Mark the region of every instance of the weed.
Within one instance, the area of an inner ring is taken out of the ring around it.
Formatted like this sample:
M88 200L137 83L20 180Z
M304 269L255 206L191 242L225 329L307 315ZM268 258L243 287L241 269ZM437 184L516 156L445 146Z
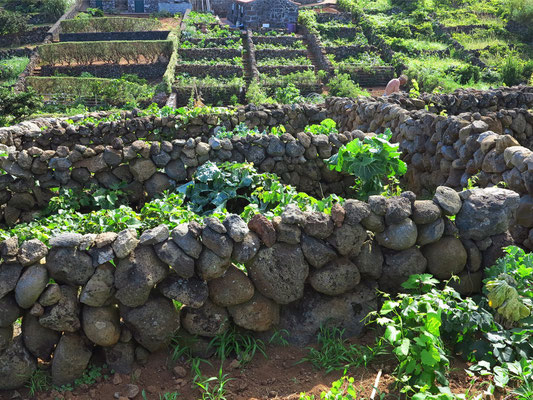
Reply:
M214 348L216 356L223 360L227 359L231 354L235 354L240 362L240 366L244 366L252 360L256 353L261 353L266 359L265 346L264 341L254 338L250 333L240 333L234 326L232 328L223 333L218 335L211 340L210 346Z
M297 363L309 362L316 368L325 370L327 374L333 371L368 365L375 357L382 353L381 346L365 347L354 344L349 344L343 337L345 331L336 327L321 326L317 340L318 344L318 349L310 347L308 355Z
M219 369L218 376L212 377L205 377L200 374L199 376L195 377L194 384L199 387L202 393L202 400L226 400L226 389L225 387L228 382L232 380L232 378L229 378L229 374L223 374L222 364Z
M276 330L269 340L269 344L285 346L288 346L289 344L288 340L284 337L288 337L290 334L288 330L284 329L280 330Z
M51 387L51 378L49 374L45 371L39 368L34 371L31 377L26 386L29 390L29 394L33 397L39 392L48 391Z

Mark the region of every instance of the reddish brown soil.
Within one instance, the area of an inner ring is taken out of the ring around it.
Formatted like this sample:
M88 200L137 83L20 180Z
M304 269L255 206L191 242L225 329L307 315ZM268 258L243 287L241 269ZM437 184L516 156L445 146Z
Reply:
M223 366L223 373L228 373L232 380L226 384L227 392L225 397L229 400L262 400L271 398L281 400L298 400L301 391L314 396L319 400L321 391L327 391L333 381L342 377L342 371L327 374L323 371L315 369L309 362L297 363L308 354L308 350L291 346L285 347L277 347L269 346L266 350L268 359L259 354L244 368L235 367L236 361L232 359L226 361ZM172 363L168 352L162 351L151 356L147 364L136 368L131 375L110 374L109 379L103 379L91 386L82 385L71 392L60 393L53 391L30 397L27 390L17 391L23 399L51 400L60 399L88 400L93 399L103 400L113 399L116 394L124 391L126 384L138 385L140 392L145 391L147 399L152 400L168 392L180 392L180 399L193 400L201 398L201 393L192 383L190 365L186 362ZM383 373L378 386L378 399L384 400L403 399L394 387L394 378L391 374L394 368L394 361L390 359L382 359L374 362L366 368L362 367L348 371L348 375L355 378L354 385L360 399L369 399L378 371L382 369ZM455 393L481 393L481 379L472 380L463 370L468 366L460 361L454 359L450 377L450 386ZM220 361L213 357L208 363L202 363L201 369L204 376L218 376ZM183 367L187 374L182 379L176 375L175 367ZM0 399L12 399L15 392L0 392ZM356 341L363 344L369 344L372 336L368 335ZM134 398L143 400L141 393Z

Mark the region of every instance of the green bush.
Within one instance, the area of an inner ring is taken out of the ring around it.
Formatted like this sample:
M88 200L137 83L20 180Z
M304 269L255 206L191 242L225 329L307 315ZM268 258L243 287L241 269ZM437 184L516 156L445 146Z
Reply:
M73 3L72 0L43 0L41 9L43 13L50 21L54 21L58 19L65 13L68 8Z
M159 29L161 26L161 22L156 19L135 18L117 17L105 17L101 18L71 19L61 21L61 29L62 33L79 33L102 32L120 32L143 31L149 31Z
M466 84L470 82L476 83L480 80L481 70L479 67L471 65L467 65L455 71L457 78L461 84Z
M24 32L28 30L28 25L29 15L25 15L21 13L4 10L0 8L0 35L4 35Z
M269 103L273 103L273 99L268 96L263 86L256 82L252 82L248 87L246 94L246 101L251 104L260 105Z
M334 77L330 79L328 83L330 95L334 96L345 97L349 97L368 96L370 95L367 91L363 89L351 79L349 74L345 73L338 73L338 70Z
M275 101L281 104L293 104L303 102L303 98L300 93L300 91L293 83L289 83L286 87L282 87L276 88L274 97Z
M511 19L524 23L529 24L533 21L533 0L507 0L505 4Z
M423 5L424 1L422 0L391 0L391 4L393 7L397 7L401 9L402 11L411 12L416 10Z
M19 93L15 93L12 89L0 86L0 126L9 125L17 123L23 118L32 114L39 109L42 105L41 99L34 90L30 88L24 92Z
M514 56L509 56L501 66L500 71L503 82L508 86L513 86L518 84L523 81L523 76L524 66L522 62L518 58Z
M142 58L150 62L156 62L161 55L170 58L173 52L174 43L170 40L143 40L141 41L105 41L83 42L65 42L46 44L39 46L38 51L43 64L59 64L64 63L91 64L97 61L102 61L108 63L120 63L121 59L130 62L137 62Z
M298 23L306 27L312 33L318 33L317 24L317 15L315 11L313 10L302 10L299 12L298 19Z

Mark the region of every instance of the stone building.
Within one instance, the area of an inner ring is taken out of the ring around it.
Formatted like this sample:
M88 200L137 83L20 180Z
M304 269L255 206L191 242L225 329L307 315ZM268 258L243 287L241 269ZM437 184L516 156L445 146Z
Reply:
M117 7L116 0L89 0L89 4L91 8L97 8L101 9L106 12L110 12L116 9L117 9Z
M299 5L291 0L233 0L229 9L227 18L233 23L238 26L242 26L246 28L258 28L262 27L279 28L286 28L297 23Z

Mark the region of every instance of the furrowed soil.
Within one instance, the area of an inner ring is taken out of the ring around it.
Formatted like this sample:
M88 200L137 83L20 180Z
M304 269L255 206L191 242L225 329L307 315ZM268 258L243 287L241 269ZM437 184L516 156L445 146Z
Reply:
M315 368L308 362L300 362L308 353L308 349L291 346L267 346L266 350L267 358L258 353L251 362L243 368L239 368L237 360L230 358L223 363L223 373L232 379L225 385L227 400L261 400L265 399L298 400L302 391L320 400L320 392L329 390L332 382L340 378L343 371L329 373ZM162 351L151 355L147 364L135 367L130 375L113 374L107 369L101 370L107 379L99 377L94 385L80 385L71 392L58 392L53 390L30 396L27 389L16 391L0 392L0 399L26 399L49 400L63 399L88 400L93 399L104 400L118 398L126 393L126 385L137 385L139 392L135 399L143 399L143 389L146 399L157 400L166 393L179 392L178 399L195 400L202 398L201 391L193 384L190 364L185 361L172 362L169 351ZM353 377L359 399L369 399L379 370L383 370L375 398L380 400L405 399L395 388L392 374L395 364L393 359L387 357L374 361L369 366L348 370L347 375ZM454 393L481 393L485 384L480 378L474 379L468 376L463 370L469 366L460 360L453 360L450 375L450 387ZM203 376L209 377L219 375L220 361L215 356L200 365ZM373 343L370 334L365 337L349 341L363 344ZM96 354L91 362L97 365L103 365L103 359Z

